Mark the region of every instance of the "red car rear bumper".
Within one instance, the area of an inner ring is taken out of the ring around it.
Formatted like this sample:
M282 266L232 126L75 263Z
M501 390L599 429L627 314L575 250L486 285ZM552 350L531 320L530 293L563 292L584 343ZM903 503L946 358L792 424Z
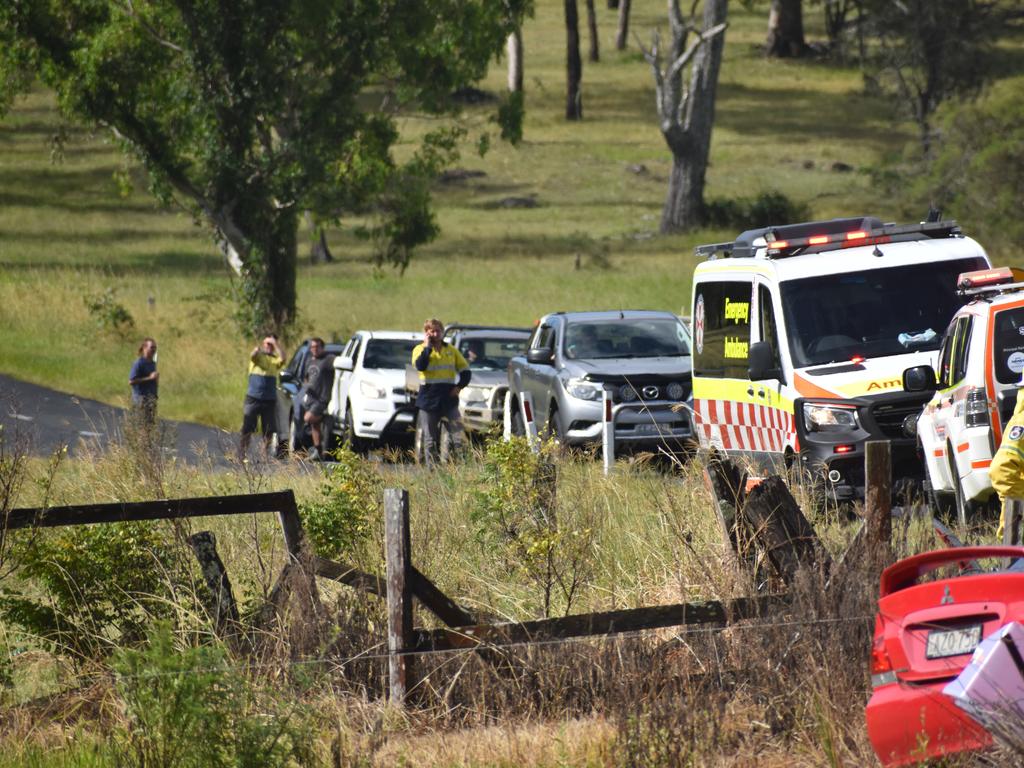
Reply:
M988 746L993 742L988 732L955 705L952 699L942 693L944 682L921 685L911 685L900 682L876 688L866 707L867 732L876 754L884 766L912 765L925 759Z

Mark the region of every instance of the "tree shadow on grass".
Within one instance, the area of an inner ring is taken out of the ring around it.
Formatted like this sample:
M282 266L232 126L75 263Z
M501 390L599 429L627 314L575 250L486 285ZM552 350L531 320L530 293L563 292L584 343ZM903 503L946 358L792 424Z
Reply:
M46 261L35 260L22 262L0 260L0 270L7 273L73 269L78 272L95 273L113 277L137 276L139 272L155 272L165 276L181 276L194 277L227 275L228 271L222 259L212 249L208 254L172 249L134 255L118 254L116 262L80 261L71 256L65 261L54 259Z

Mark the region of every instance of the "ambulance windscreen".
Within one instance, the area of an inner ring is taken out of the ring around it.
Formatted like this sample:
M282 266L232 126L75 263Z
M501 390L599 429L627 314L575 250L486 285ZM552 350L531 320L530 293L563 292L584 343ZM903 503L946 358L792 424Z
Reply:
M799 368L850 360L858 356L867 359L938 349L945 329L962 302L956 293L957 277L963 272L987 266L981 257L878 269L785 281L781 285L782 306L794 367Z

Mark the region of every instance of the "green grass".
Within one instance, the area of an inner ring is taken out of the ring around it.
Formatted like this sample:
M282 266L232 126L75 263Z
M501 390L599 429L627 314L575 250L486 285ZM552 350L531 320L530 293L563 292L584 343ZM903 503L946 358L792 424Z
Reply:
M463 322L530 324L546 311L591 308L656 308L687 313L694 244L733 236L732 231L705 231L667 238L656 235L671 159L656 124L652 75L632 38L627 52L614 51L615 14L598 2L603 59L583 66L584 122L564 121L564 30L559 3L542 3L524 31L527 114L524 143L515 148L496 142L484 158L473 151L480 132L494 132L487 107L466 108L469 131L460 166L486 172L486 176L435 188L440 239L418 251L404 276L370 267L371 246L353 235L355 220L346 220L329 235L337 263L312 267L304 254L298 280L300 322L296 333L343 337L357 328L417 328L429 315ZM0 371L108 402L127 401L127 373L141 335L154 335L160 343L161 414L235 429L244 386L245 356L251 344L232 323L232 283L207 230L179 211L160 209L146 191L146 179L103 135L69 127L62 162L51 162L51 138L62 129L51 95L38 89L19 101L0 127ZM873 188L866 170L899 150L915 135L909 126L891 121L889 105L863 94L859 72L827 63L765 61L759 50L765 27L764 12L749 12L737 3L732 9L720 85L707 193L709 198L751 197L771 189L808 204L815 218L866 212L891 220L919 216L924 202L891 198ZM83 301L110 288L136 322L124 335L97 328ZM647 46L654 27L666 29L663 2L636 2L631 29ZM408 154L414 138L437 123L410 116L402 122ZM539 207L519 210L494 207L509 195L534 195ZM498 93L504 86L504 65L496 63L482 87ZM819 13L808 11L808 37L821 39ZM122 197L114 174L127 171L134 184ZM834 161L854 167L853 173L830 170ZM626 169L638 163L647 168L642 175Z

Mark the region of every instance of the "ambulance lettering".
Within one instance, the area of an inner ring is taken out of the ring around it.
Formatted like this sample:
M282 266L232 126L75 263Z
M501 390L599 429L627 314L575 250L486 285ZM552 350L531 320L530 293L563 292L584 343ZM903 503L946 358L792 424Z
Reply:
M731 320L737 324L749 322L749 302L741 302L731 301L727 296L725 299L725 309L724 320Z
M893 380L871 382L867 388L867 392L889 389L902 389L902 381L899 379L891 379Z
M745 360L748 356L748 343L737 337L725 337L724 346L724 357L729 358L733 358Z

